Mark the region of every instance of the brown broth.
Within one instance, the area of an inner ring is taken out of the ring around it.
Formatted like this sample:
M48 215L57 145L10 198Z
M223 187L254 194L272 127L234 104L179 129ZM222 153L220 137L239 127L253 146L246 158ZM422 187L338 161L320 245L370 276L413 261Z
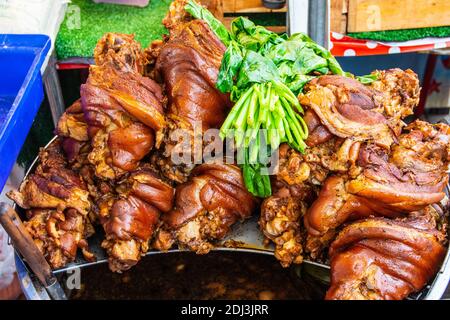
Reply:
M107 264L101 264L81 269L81 289L71 291L70 299L319 299L323 298L325 288L307 275L302 275L301 280L296 274L293 268L283 269L274 257L260 254L228 252L211 252L210 254L201 256L190 253L178 253L160 254L146 257L130 270L121 274L113 273L109 271Z

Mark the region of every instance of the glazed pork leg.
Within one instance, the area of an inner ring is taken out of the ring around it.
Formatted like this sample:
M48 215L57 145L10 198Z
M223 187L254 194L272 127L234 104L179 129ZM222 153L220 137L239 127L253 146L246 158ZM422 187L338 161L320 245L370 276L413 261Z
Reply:
M95 166L97 176L103 179L116 179L126 173L134 170L139 166L140 160L150 152L154 145L159 143L159 135L166 124L163 115L162 93L161 88L152 80L143 76L138 72L143 71L142 61L144 54L140 52L140 47L129 35L107 34L99 42L95 51L98 65L90 67L90 74L86 84L81 85L81 102L91 141L92 149L88 156L89 162Z
M88 128L86 121L85 120L80 98L78 99L65 111L59 120L55 132L61 139L61 144L66 156L71 169L78 169L87 162L87 156L90 151Z
M347 220L366 217L372 214L374 208L367 207L372 200L367 201L348 192L346 188L348 181L360 175L362 170L358 159L369 143L381 153L389 154L389 149L396 140L404 124L402 119L411 113L418 101L419 88L417 75L410 70L391 69L384 71L373 71L378 80L368 85L364 85L357 80L346 77L331 75L318 77L306 85L303 93L299 95L299 100L306 109L304 117L309 133L306 143L309 147L301 154L286 145L281 145L279 151L279 171L272 180L273 195L265 200L261 208L260 227L266 237L276 244L275 254L284 266L296 261L301 261L302 246L306 244L307 250L311 257L317 259L323 247L335 236L334 229ZM385 208L380 211L386 216L395 217L403 213ZM431 202L429 201L410 210L417 210ZM290 246L290 250L283 250L284 243ZM302 232L305 224L310 234ZM305 208L310 208L305 216Z
M186 247L200 254L208 253L213 247L212 241L222 239L229 231L232 225L236 222L250 217L257 205L256 199L246 190L240 169L234 165L218 164L202 164L194 169L186 183L179 185L176 189L175 204L173 209L162 216L164 224L154 243L155 248L161 250L168 250L175 241L182 247Z
M336 136L343 138L350 138L357 141L370 141L387 149L394 142L395 137L399 135L404 124L402 119L413 113L413 108L418 104L420 89L417 75L411 70L390 69L371 73L379 79L368 85L363 85L357 80L341 76L329 75L319 77L314 79L304 87L305 93L298 96L301 104L307 108L305 118L310 133L306 143L311 147L325 142Z
M34 173L29 176L21 185L19 191L11 191L7 195L24 209L28 209L27 214L29 220L24 223L31 236L52 267L59 268L74 260L77 252L77 248L81 248L86 260L94 259L93 255L88 251L86 239L94 232L88 217L91 206L88 190L79 175L67 168L67 163L63 155L60 140L56 140L47 148L40 151L40 162Z
M164 83L168 101L167 121L169 129L166 134L162 148L153 160L164 176L178 183L185 182L191 170L195 167L194 162L195 156L200 150L193 150L195 134L201 134L211 128L220 128L230 108L230 102L228 96L218 91L215 86L222 57L226 48L209 28L205 22L200 20L194 20L189 22L179 21L176 28L170 30L170 38L160 51L155 70L159 73ZM184 130L183 139L190 141L181 150L177 150L178 138L172 135L178 129ZM171 157L174 152L183 153L187 163L174 163Z
M162 212L167 212L172 208L174 191L172 187L162 181L154 174L146 169L140 169L130 174L127 179L119 183L116 189L118 194L112 197L107 195L99 201L100 215L99 219L103 226L106 235L101 247L105 248L109 256L109 266L112 271L117 272L121 272L130 268L138 262L143 254L147 252L149 247L149 243L156 229L159 225L159 217Z
M329 254L331 261L331 285L326 295L326 299L351 300L371 300L388 299L400 300L405 298L411 293L420 291L436 273L445 256L445 248L443 244L445 234L435 229L435 225L422 217L411 217L403 220L391 220L384 218L372 218L355 222L344 228L330 246Z
M40 162L35 172L28 177L21 185L18 191L12 191L8 193L8 196L24 209L39 208L64 210L68 208L76 209L80 214L87 215L91 207L86 187L83 182L77 174L67 168L67 163L63 154L60 140L56 140L47 148L41 150L39 156Z
M439 202L445 197L444 189L448 181L447 169L449 162L449 126L442 124L433 125L417 120L406 128L406 132L399 137L399 142L393 146L391 152L387 153L385 149L370 144L361 148L358 159L359 173L354 177L347 175L337 175L329 177L325 182L317 199L308 210L304 218L304 223L311 237L321 237L337 228L346 221L367 217L371 215L380 215L392 218L422 209L431 204Z

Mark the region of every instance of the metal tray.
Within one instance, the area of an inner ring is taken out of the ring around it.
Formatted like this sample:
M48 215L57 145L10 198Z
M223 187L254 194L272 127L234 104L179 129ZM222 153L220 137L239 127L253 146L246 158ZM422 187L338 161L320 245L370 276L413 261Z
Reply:
M274 255L274 247L272 244L268 246L264 246L264 237L260 231L258 226L257 217L254 216L244 222L235 224L228 236L217 244L213 250L218 251L232 251ZM436 276L421 292L411 295L408 299L413 300L436 300L441 298L446 289L450 279L450 250L448 249L443 263L439 271ZM17 251L15 259L17 271L22 289L27 299L51 299ZM103 238L103 231L100 226L93 236L88 239L90 249L98 259L94 262L87 262L79 252L75 261L62 268L53 271L57 275L78 268L84 268L101 263L107 263L108 258L105 252L100 245ZM329 283L329 272L330 268L328 265L306 260L300 265L294 265L293 268L299 268L311 275L321 282ZM157 254L164 254L180 252L180 249L173 249L168 252L164 252L152 250L147 252L145 256L149 256ZM24 179L35 170L38 164L39 156L33 162L27 172ZM24 210L14 204L14 208L22 219L25 215ZM43 148L47 148L56 138L56 135L55 137ZM226 245L230 240L234 242L232 247ZM447 187L447 195L450 189Z

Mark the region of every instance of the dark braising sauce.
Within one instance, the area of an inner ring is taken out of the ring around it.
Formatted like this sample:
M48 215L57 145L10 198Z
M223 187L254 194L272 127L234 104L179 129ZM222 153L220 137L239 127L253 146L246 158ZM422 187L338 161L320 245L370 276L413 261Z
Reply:
M72 290L70 299L319 299L323 298L324 291L319 285L306 275L302 275L301 280L292 269L283 269L274 257L259 254L245 253L213 252L202 256L191 253L178 253L160 254L143 258L134 268L122 274L113 273L108 270L107 264L103 264L85 268L81 270L81 290Z

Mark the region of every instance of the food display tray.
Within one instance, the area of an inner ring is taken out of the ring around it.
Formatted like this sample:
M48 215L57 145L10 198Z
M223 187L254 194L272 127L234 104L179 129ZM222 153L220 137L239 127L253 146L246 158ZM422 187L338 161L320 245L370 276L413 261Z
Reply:
M218 251L258 253L256 254L274 255L274 245L264 245L264 237L259 228L257 215L241 223L236 223L233 227L232 231L222 241L218 242L213 250ZM435 277L421 292L412 295L407 299L414 300L433 300L440 299L444 293L450 280L450 250L447 248L445 259L439 271ZM101 227L96 229L96 233L88 239L90 251L94 253L97 258L95 262L87 262L79 252L75 261L60 269L54 270L55 275L65 273L77 268L86 268L95 264L106 263L108 258L105 252L101 247L101 243L104 235ZM34 275L29 269L19 253L16 252L16 265L18 274L22 288L27 299L49 299L49 297ZM329 283L329 272L330 268L328 265L307 260L300 265L295 265L291 267L300 267L321 282ZM146 253L146 256L161 254L169 254L183 251L179 249L172 249L166 252L151 250ZM25 176L25 180L29 174L33 173L37 166L39 158L37 157L32 164ZM25 216L25 211L14 204L14 208L22 218ZM57 137L54 137L45 148L53 142ZM449 185L446 190L449 195Z

